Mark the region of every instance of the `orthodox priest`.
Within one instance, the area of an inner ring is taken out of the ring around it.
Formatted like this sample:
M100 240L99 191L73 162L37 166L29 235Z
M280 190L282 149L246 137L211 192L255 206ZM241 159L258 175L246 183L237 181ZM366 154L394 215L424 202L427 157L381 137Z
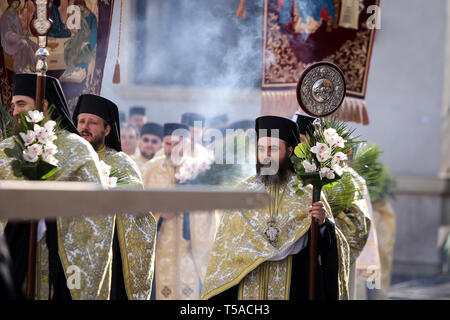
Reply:
M216 229L216 215L207 213L171 212L160 212L155 214L158 221L158 231L156 247L154 290L152 292L152 299L161 300L196 300L200 298L201 288L206 270L210 250ZM179 183L177 176L186 162L186 157L191 155L188 151L190 147L189 129L187 125L180 123L165 123L164 128L163 148L165 153L161 157L157 157L146 163L143 178L145 186L156 186L161 187L174 185Z
M151 122L144 124L140 133L139 144L139 149L137 154L130 157L136 162L143 175L144 166L149 160L153 159L155 155L162 147L163 127L157 123Z
M109 282L105 280L110 261L109 249L112 241L112 233L107 226L112 225L113 220L107 217L91 218L78 217L74 218L60 218L54 219L40 219L38 226L36 299L43 299L63 300L72 299L107 299L109 295ZM51 116L59 123L55 143L57 150L55 157L59 162L56 172L48 179L59 181L78 181L98 183L106 186L101 176L98 157L91 145L81 138L71 120L68 105L59 81L52 77L46 75L46 87L44 105L44 112L51 106L55 107ZM28 261L29 223L11 222L2 221L6 224L5 235L11 256L14 284L18 290L22 290L26 275ZM22 112L26 112L35 108L36 74L16 74L13 79L14 83L12 102L14 108L13 115L18 116ZM14 158L9 158L5 153L5 149L14 147L15 141L13 136L0 142L0 178L7 180L14 180L21 179L15 176L11 164ZM66 275L73 274L71 266L78 266L80 285L68 288Z
M156 234L156 222L151 212L143 215L115 215L115 222L113 242L111 300L149 300L151 292L153 275L153 264ZM111 100L92 94L85 94L80 96L73 115L73 120L84 139L91 143L101 160L111 167L111 176L117 178L117 187L130 187L143 188L141 175L135 162L121 150L119 113L117 107Z
M319 237L318 241L319 253L316 288L316 299L328 299L332 300L348 298L348 271L349 249L345 238L335 225L329 206L324 198L310 206L312 195L312 186L305 187L303 196L298 196L292 188L295 182L292 165L289 159L299 141L299 131L295 122L287 118L272 116L263 116L256 119L255 127L257 135L257 175L245 180L240 186L253 190L267 191L271 197L270 205L262 209L241 210L224 213L216 235L209 261L204 286L202 292L202 299L240 299L244 300L289 299L308 299L310 228L312 217L319 219Z
M202 145L203 140L203 136L205 131L205 126L206 120L204 116L200 114L191 112L182 113L180 123L188 127L189 135L189 139L190 148L184 150L186 155L187 153L192 157L201 157L208 150ZM160 149L154 156L155 159L164 155L164 150ZM189 140L184 140L186 142Z

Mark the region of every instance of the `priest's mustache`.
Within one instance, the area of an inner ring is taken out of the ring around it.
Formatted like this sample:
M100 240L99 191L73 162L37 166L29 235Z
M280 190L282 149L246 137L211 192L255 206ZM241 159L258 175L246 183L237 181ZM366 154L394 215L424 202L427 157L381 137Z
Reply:
M88 131L83 131L79 133L83 136L86 135L92 136L92 134Z
M262 163L262 166L267 167L269 167L271 165L272 161L270 158L266 158L262 161L261 165Z

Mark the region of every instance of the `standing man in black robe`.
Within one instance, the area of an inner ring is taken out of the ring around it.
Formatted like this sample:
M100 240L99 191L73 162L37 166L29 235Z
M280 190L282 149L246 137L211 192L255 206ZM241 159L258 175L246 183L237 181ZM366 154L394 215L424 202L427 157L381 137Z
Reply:
M96 243L104 243L105 230L102 226L106 224L106 218L87 218L83 217L73 218L59 217L55 219L40 219L38 229L36 263L36 299L66 300L75 299L103 299L107 297L103 293L104 282L98 271L108 269L108 261L103 258L105 249ZM98 157L91 145L80 136L70 117L69 108L59 81L55 78L46 75L46 85L44 105L44 112L50 107L54 108L51 117L58 122L57 139L55 143L58 150L55 157L59 162L56 172L47 180L54 181L79 181L95 183L102 183ZM12 266L11 271L14 285L20 294L25 281L28 262L28 248L30 223L17 221L0 221L0 225L5 225L4 236L10 253ZM15 74L14 79L14 85L12 101L13 114L16 118L23 112L27 112L35 109L36 74ZM13 180L20 179L13 174L11 162L15 159L7 156L3 150L14 147L15 142L14 137L10 137L0 142L0 179ZM76 266L80 275L80 285L68 286L66 275L71 275L71 266Z
M112 249L112 275L110 300L149 300L151 293L153 274L153 265L156 236L156 222L152 214L148 212L138 216L129 214L123 215L118 215L114 217L115 222ZM144 189L139 169L135 162L121 150L119 113L116 104L101 96L90 94L83 94L79 98L73 114L73 121L80 133L93 147L98 155L99 159L111 167L110 177L117 179L116 186L121 187L131 187L139 189Z
M243 210L224 213L211 253L201 299L238 299L242 300L299 299L304 300L308 299L309 285L309 259L310 237L309 228L313 217L319 219L319 256L316 286L316 299L338 300L348 298L348 266L349 252L348 245L343 235L335 226L331 211L325 199L310 206L312 195L312 186L302 187L304 194L300 196L294 191L295 175L289 158L293 153L295 147L299 142L299 133L297 124L293 121L285 118L273 116L264 116L256 119L257 147L257 175L246 179L240 186L248 189L268 192L271 199L269 206L261 209Z

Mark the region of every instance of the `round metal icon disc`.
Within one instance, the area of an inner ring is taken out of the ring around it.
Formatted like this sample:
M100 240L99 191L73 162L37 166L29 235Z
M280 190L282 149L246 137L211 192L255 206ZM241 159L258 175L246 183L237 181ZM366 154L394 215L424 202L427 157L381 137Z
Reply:
M303 73L297 85L296 93L298 102L303 111L312 116L317 117L323 117L332 114L342 103L345 97L346 87L344 76L340 68L333 64L328 62L319 62L307 68Z

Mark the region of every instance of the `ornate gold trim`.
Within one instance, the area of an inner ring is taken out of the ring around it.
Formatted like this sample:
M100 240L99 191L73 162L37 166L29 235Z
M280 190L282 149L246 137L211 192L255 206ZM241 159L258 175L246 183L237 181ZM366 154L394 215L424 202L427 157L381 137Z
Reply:
M262 81L261 85L262 89L277 88L283 90L295 90L297 80L301 74L310 64L305 64L298 60L291 48L287 36L280 32L280 27L276 21L277 15L272 13L268 15L269 0L265 0L264 4L263 47L263 64ZM354 41L346 40L335 53L320 60L330 61L339 65L344 71L347 84L347 95L364 98L366 92L369 68L373 47L375 31L364 27L357 32L357 36ZM364 65L352 62L353 60L358 61L362 59L352 59L349 64L348 60L355 56L355 42L358 49L356 52L364 56ZM283 60L287 62L281 65L279 62L283 54ZM273 50L267 49L273 41ZM273 59L274 63L270 63L269 59ZM361 68L365 71L360 75ZM376 0L376 4L379 5L379 0ZM347 59L338 59L339 56ZM271 35L267 34L270 30Z
M289 300L290 296L290 291L292 279L291 280L292 274L292 262L293 256L291 255L288 256L287 267L287 272L285 289L286 289L285 295L285 299L288 300Z

